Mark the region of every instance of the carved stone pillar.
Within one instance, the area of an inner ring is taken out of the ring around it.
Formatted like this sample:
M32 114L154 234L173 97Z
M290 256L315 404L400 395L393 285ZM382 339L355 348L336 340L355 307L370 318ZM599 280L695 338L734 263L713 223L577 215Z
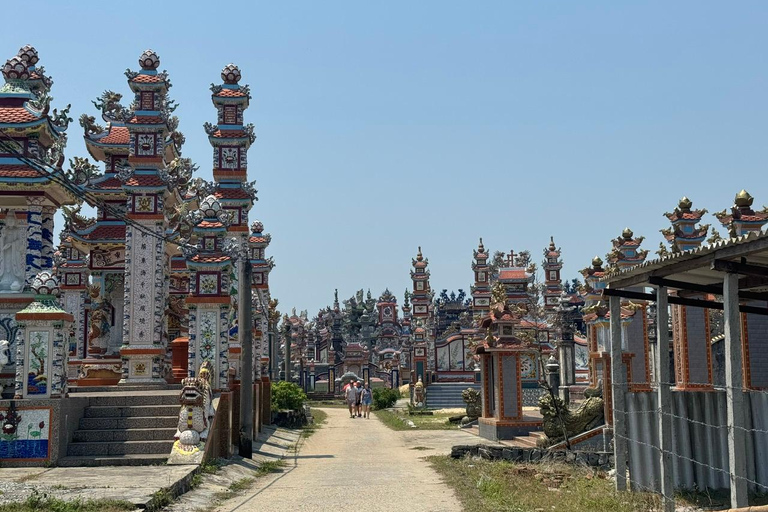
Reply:
M124 306L123 345L120 350L123 361L123 375L120 383L164 384L162 368L166 350L162 340L163 323L163 314L167 296L167 284L164 277L165 255L164 229L162 223L141 222L146 229L140 230L131 226L126 227L126 263L124 289ZM156 236L152 236L145 231L153 231Z
M29 197L27 200L27 241L25 282L26 288L30 288L35 277L42 267L43 261L42 248L43 250L43 228L42 224L43 198L39 197Z
M42 227L41 231L42 245L41 249L42 267L45 270L52 269L53 265L53 257L54 249L53 245L54 231L54 215L56 211L56 208L49 206L45 206L42 208L41 217Z

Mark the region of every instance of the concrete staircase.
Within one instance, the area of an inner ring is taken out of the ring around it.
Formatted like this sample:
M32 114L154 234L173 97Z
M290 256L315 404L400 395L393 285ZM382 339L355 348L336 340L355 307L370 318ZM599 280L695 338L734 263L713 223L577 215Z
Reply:
M59 466L127 466L163 464L169 455L174 441L180 405L177 390L92 393L78 393L78 396L89 397L89 403L67 449L67 456L59 460Z
M426 399L426 406L430 409L457 408L464 408L466 405L461 395L464 390L471 387L480 392L480 385L473 383L434 383L427 386Z

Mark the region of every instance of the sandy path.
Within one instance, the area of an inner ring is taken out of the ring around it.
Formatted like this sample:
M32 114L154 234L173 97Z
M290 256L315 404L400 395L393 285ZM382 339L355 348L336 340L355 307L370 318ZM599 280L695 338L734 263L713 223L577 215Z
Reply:
M224 512L348 511L363 510L367 512L401 510L456 512L461 511L461 507L452 490L441 481L438 475L422 457L437 452L413 450L414 442L407 437L412 432L397 432L386 427L374 417L350 419L346 409L323 409L328 415L328 422L311 437L303 442L298 455L288 459L285 472L259 480L257 486L241 496L228 501L216 510Z

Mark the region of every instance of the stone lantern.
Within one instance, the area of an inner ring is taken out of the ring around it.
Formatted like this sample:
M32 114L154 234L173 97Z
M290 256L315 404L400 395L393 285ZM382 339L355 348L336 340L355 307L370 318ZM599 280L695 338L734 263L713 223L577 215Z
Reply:
M67 354L66 340L74 317L64 310L56 297L59 293L58 279L48 271L41 271L34 277L31 287L36 299L24 309L15 314L15 318L18 325L15 388L14 398L60 398L67 395L67 378L66 374Z

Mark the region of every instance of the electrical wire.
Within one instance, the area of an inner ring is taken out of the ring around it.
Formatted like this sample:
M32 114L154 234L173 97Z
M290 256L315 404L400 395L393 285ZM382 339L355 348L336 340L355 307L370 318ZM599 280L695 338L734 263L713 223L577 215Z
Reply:
M115 218L143 233L156 239L182 247L187 245L180 243L177 239L164 235L159 235L144 225L128 217L119 209L106 203L99 197L93 193L85 190L70 180L60 171L38 157L30 157L20 152L16 147L16 141L4 131L0 131L0 135L11 142L0 141L0 146L15 157L61 186L81 200L96 208L101 208ZM52 173L46 168L54 169Z

